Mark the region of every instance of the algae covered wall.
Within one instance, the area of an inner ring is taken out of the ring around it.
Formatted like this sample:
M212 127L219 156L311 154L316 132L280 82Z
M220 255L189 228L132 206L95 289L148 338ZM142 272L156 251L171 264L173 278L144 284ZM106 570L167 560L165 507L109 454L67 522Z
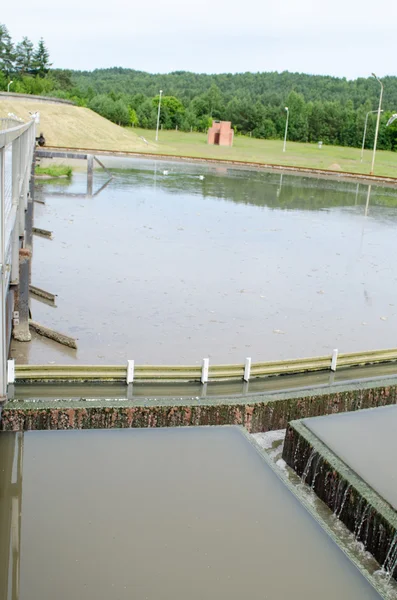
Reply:
M2 412L1 429L7 431L70 429L192 426L203 425L242 425L251 433L287 428L288 421L309 417L397 403L397 379L391 379L380 383L368 382L360 386L353 384L274 394L263 394L234 397L211 398L207 397L186 399L180 398L121 400L89 400L82 399L78 401L57 400L13 401L5 405Z
M283 450L283 459L334 513L374 557L392 577L397 578L397 516L394 510L371 488L330 450L301 422L291 422L286 432Z

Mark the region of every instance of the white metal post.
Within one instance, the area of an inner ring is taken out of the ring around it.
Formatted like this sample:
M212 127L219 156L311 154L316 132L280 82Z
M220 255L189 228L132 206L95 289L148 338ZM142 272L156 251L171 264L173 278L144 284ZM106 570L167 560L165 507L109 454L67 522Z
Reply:
M208 382L209 370L209 360L208 358L204 358L203 361L202 366L201 383L204 384Z
M157 120L156 135L155 139L157 143L158 140L159 125L160 119L161 99L162 95L162 90L160 90L159 95L158 111Z
M383 86L382 82L378 79L374 73L372 73L372 76L377 80L381 87L378 110L375 135L373 152L371 169L370 174L371 175L375 174L374 173L374 168L376 151L379 128L382 101L383 91Z
M334 349L332 354L331 367L331 371L335 372L336 371L338 354L338 349Z
M286 124L285 129L284 143L283 148L283 152L287 151L286 150L286 144L288 128L289 112L289 108L287 107L285 107L285 109L287 112Z
M0 148L0 401L4 401L6 398L7 387L6 374L6 361L7 357L6 352L6 293L5 282L6 276L5 253L5 212L4 208L5 202L5 147Z
M15 362L13 359L7 361L7 384L11 384L15 383Z
M19 280L19 259L20 211L20 175L21 141L19 137L12 142L12 199L13 211L16 211L16 215L12 238L12 254L11 277L11 284L18 284Z
M251 358L249 357L247 357L245 363L244 375L243 378L245 382L248 382L250 378L251 364Z
M134 379L134 360L128 360L127 363L127 374L126 383L129 384L133 383Z

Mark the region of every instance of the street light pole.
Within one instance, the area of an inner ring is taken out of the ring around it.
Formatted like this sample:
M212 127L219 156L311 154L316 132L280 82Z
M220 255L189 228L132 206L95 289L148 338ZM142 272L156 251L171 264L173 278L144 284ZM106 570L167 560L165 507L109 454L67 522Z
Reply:
M288 107L285 107L285 109L287 112L286 124L285 129L284 143L283 148L283 152L287 151L286 150L286 143L287 137L288 125L289 115L289 111Z
M363 160L363 155L365 143L366 134L368 118L369 114L378 112L376 111L378 110L374 110L367 112L366 116L365 123L363 138L361 153L361 163ZM383 112L383 110L380 111Z
M159 125L160 119L160 112L161 104L162 90L160 90L158 108L157 122L156 133L156 139L155 137L156 143L158 140Z
M10 85L14 82L11 80L8 84L7 89L8 94L9 92Z
M383 93L383 85L382 83L373 72L372 76L377 80L381 87L378 110L375 135L373 153L370 175L373 175L374 173L375 156L376 152L377 141L379 129L380 117L382 101Z

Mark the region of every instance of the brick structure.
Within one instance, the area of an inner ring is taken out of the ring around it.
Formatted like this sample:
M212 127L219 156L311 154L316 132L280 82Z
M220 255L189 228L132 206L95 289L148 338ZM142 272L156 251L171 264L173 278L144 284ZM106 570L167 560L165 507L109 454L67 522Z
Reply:
M208 131L208 144L211 144L223 146L233 146L234 131L231 127L231 122L219 121L214 120L211 127Z

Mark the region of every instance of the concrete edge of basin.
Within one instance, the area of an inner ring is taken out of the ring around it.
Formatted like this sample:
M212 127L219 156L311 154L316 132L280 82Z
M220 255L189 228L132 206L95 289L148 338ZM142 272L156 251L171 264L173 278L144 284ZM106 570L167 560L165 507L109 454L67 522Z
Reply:
M78 429L214 425L242 425L251 433L280 429L285 429L290 421L302 418L356 410L397 403L397 378L388 378L375 382L366 382L326 387L320 387L287 392L236 396L177 398L173 397L163 398L108 399L82 398L75 400L69 399L10 401L3 406L0 430L14 431L56 429Z
M388 503L305 426L301 419L288 423L282 455L288 466L294 470L323 502L324 502L373 556L381 566L386 568L394 579L397 579L397 565L394 560L397 550L397 513Z

